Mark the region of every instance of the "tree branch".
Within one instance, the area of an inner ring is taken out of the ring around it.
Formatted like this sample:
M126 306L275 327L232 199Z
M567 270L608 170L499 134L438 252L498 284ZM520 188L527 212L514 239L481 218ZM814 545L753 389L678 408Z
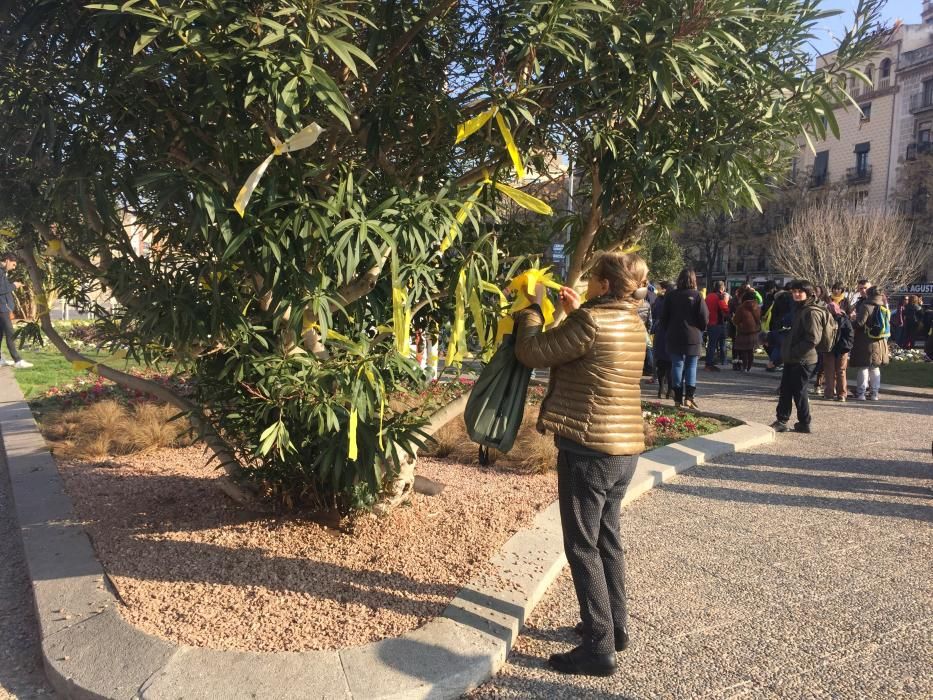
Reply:
M23 247L23 258L32 284L36 291L37 313L42 330L59 352L69 361L89 363L97 374L128 388L150 394L186 413L186 416L225 472L226 478L220 480L220 489L239 504L255 506L255 499L233 482L241 476L242 471L239 462L199 406L157 383L119 371L91 360L70 347L52 325L45 293L44 274L39 267L34 252L35 240L29 239Z

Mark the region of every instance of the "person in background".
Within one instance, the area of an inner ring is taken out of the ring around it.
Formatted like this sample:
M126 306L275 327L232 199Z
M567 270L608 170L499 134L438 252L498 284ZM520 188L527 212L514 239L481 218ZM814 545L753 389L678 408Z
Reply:
M844 312L838 302L830 301L827 307L837 322L838 331L836 343L830 351L823 354L823 363L825 374L825 399L845 402L848 394L846 372L849 360L849 354L853 346L854 332L848 314Z
M729 311L729 306L725 292L725 283L717 280L713 290L706 295L705 301L708 311L707 338L708 336L705 364L705 371L720 371L715 360L718 353L721 365L725 363L725 337L726 329L725 324Z
M850 320L854 319L856 303L865 298L868 289L871 286L868 279L860 279L857 283L856 290L848 295Z
M702 352L702 335L708 323L708 308L697 289L696 274L692 269L684 268L677 278L677 289L669 293L663 310L662 323L665 327L665 338L667 350L671 360L671 381L673 388L675 405L698 409L695 399L697 368L698 359Z
M762 342L763 348L768 356L768 367L774 367L770 359L771 355L770 330L770 320L769 311L773 305L775 296L778 289L776 282L771 280L765 282L764 293L764 297L761 306L761 312L763 321L762 324L764 334ZM765 319L769 320L767 324L763 323Z
M818 353L817 363L814 374L815 375L813 394L821 397L824 393L824 353ZM816 301L825 307L830 298L823 285L814 285L814 291Z
M903 343L898 343L905 349L913 349L915 337L923 321L923 311L919 297L915 295L911 295L904 306L903 317L903 334L902 332ZM893 314L892 316L892 327L893 325Z
M881 367L889 363L889 351L887 338L872 338L868 332L876 308L883 305L883 298L878 287L870 287L856 305L854 310L855 318L852 322L854 333L853 347L850 356L850 365L858 370L856 379L857 383L854 398L858 400L879 400L881 376Z
M661 293L657 296L655 301L652 305L653 331L653 349L656 375L658 384L658 398L670 399L672 390L670 373L671 367L670 357L667 352L665 327L661 321L664 306L669 294L674 290L674 285L668 281L660 283Z
M539 306L545 292L542 284L534 291L538 303L518 313L516 320L515 356L526 367L551 367L549 389L539 409L538 431L554 433L557 447L558 498L564 546L580 609L582 644L569 652L550 655L549 666L562 673L609 676L617 671L616 652L628 647L624 553L619 532L622 499L635 470L637 456L645 447L639 383L645 354L645 328L636 311L640 301L645 299L648 269L644 260L635 254L603 253L589 273L585 304L573 288L561 287L559 297L567 318L559 325L543 332L544 317Z
M849 298L845 290L843 283L837 281L832 284L829 297L829 301L835 302L839 306L843 313L849 314L850 309Z
M899 347L904 347L904 312L908 302L909 296L903 296L897 308L892 311L890 322L891 326L892 338L895 344Z
M933 306L931 306L924 311L924 317L923 326L926 330L925 343L925 352L927 361L933 361Z
M822 335L825 310L816 299L812 284L805 280L795 280L789 285L793 305L792 318L789 330L783 340L782 356L784 362L775 421L770 426L777 432L787 432L792 408L796 406L797 420L793 428L797 433L811 433L811 417L807 388L817 361L817 344Z
M734 320L735 313L742 301L743 291L743 287L735 287L729 298L728 303L729 308L726 325L726 332L730 342L732 350L732 367L734 371L741 371L742 367L742 359L735 346L737 331Z
M646 341L646 352L643 370L643 376L648 376L647 383L651 384L655 383L654 370L654 355L652 345L652 340L650 334L650 329L653 324L652 315L652 308L647 298L641 300L638 309L638 314L645 327Z
M11 283L7 273L11 272L17 268L17 258L15 254L8 252L0 256L0 329L3 333L8 350L12 360L4 360L0 357L0 366L12 366L18 369L27 369L33 367L33 364L26 361L21 357L16 346L12 316L16 308L16 302L14 294L14 290L22 287L22 283L17 281Z
M754 352L758 344L758 339L761 328L761 310L753 290L747 288L740 291L741 302L733 315L733 322L736 328L736 334L733 347L733 356L738 355L741 362L741 370L747 373L751 371L753 362Z
M765 371L778 371L783 365L782 353L784 340L789 332L795 308L794 301L790 287L791 283L787 283L782 291L776 292L771 309L768 343L770 348L769 363Z

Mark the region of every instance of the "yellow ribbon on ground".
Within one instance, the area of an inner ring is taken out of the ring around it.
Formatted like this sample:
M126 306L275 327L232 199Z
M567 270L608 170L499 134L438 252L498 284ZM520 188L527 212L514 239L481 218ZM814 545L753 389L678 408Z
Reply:
M274 157L306 148L314 144L323 130L315 121L308 125L290 137L283 143L273 138L274 150L249 176L237 195L234 203L234 207L241 217L245 216L245 209L258 183Z
M457 132L455 144L458 144L480 129L494 116L498 114L498 107L493 107L466 121L457 126Z
M58 239L53 239L48 242L46 247L43 253L48 256L53 256L58 254L62 252L63 246L62 241Z
M524 179L525 173L524 167L510 130L501 113L495 113L496 121L515 169L518 180Z
M94 369L97 365L93 362L82 360L76 360L71 362L72 368L77 371L88 370Z
M358 415L356 408L351 408L349 413L348 436L348 460L356 460L358 455L357 435Z

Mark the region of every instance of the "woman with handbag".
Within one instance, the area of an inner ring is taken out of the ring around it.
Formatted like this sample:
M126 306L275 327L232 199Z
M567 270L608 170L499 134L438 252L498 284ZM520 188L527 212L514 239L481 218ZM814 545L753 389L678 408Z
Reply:
M667 350L671 360L671 381L674 393L675 405L698 409L695 399L697 370L698 359L703 349L702 335L708 324L708 308L697 288L696 274L692 269L684 268L678 276L676 289L664 305L662 323L666 329L666 338Z
M544 293L542 284L536 290L537 304L519 313L516 319L515 357L530 368L550 367L549 388L539 410L538 431L554 433L558 452L558 493L564 545L583 621L576 627L584 642L569 652L551 655L549 665L563 673L608 676L617 671L615 652L628 647L623 551L619 531L622 498L635 470L636 455L644 450L644 434L639 383L646 350L645 328L636 310L647 293L647 265L638 255L606 253L598 258L587 279L587 301L581 305L579 295L569 287L560 288L560 300L567 317L559 326L542 333L543 315L539 307Z

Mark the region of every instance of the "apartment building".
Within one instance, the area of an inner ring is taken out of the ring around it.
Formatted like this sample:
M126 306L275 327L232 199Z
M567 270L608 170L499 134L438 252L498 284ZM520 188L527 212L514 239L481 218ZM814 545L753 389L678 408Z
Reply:
M811 188L843 184L848 198L855 203L881 207L891 206L897 189L899 165L907 155L907 146L918 140L915 114L924 112L921 74L927 75L922 63L933 56L933 0L924 0L923 23L910 25L901 23L895 26L878 52L867 61L862 70L871 82L867 84L853 77L847 87L860 109L849 106L835 111L840 134L838 139L828 133L826 139L814 140L815 153L804 143L795 164L795 177L806 179ZM834 60L836 54L830 53L818 58L817 67L825 66ZM933 82L928 95L931 122L933 122ZM932 123L926 125L925 139L930 140Z

